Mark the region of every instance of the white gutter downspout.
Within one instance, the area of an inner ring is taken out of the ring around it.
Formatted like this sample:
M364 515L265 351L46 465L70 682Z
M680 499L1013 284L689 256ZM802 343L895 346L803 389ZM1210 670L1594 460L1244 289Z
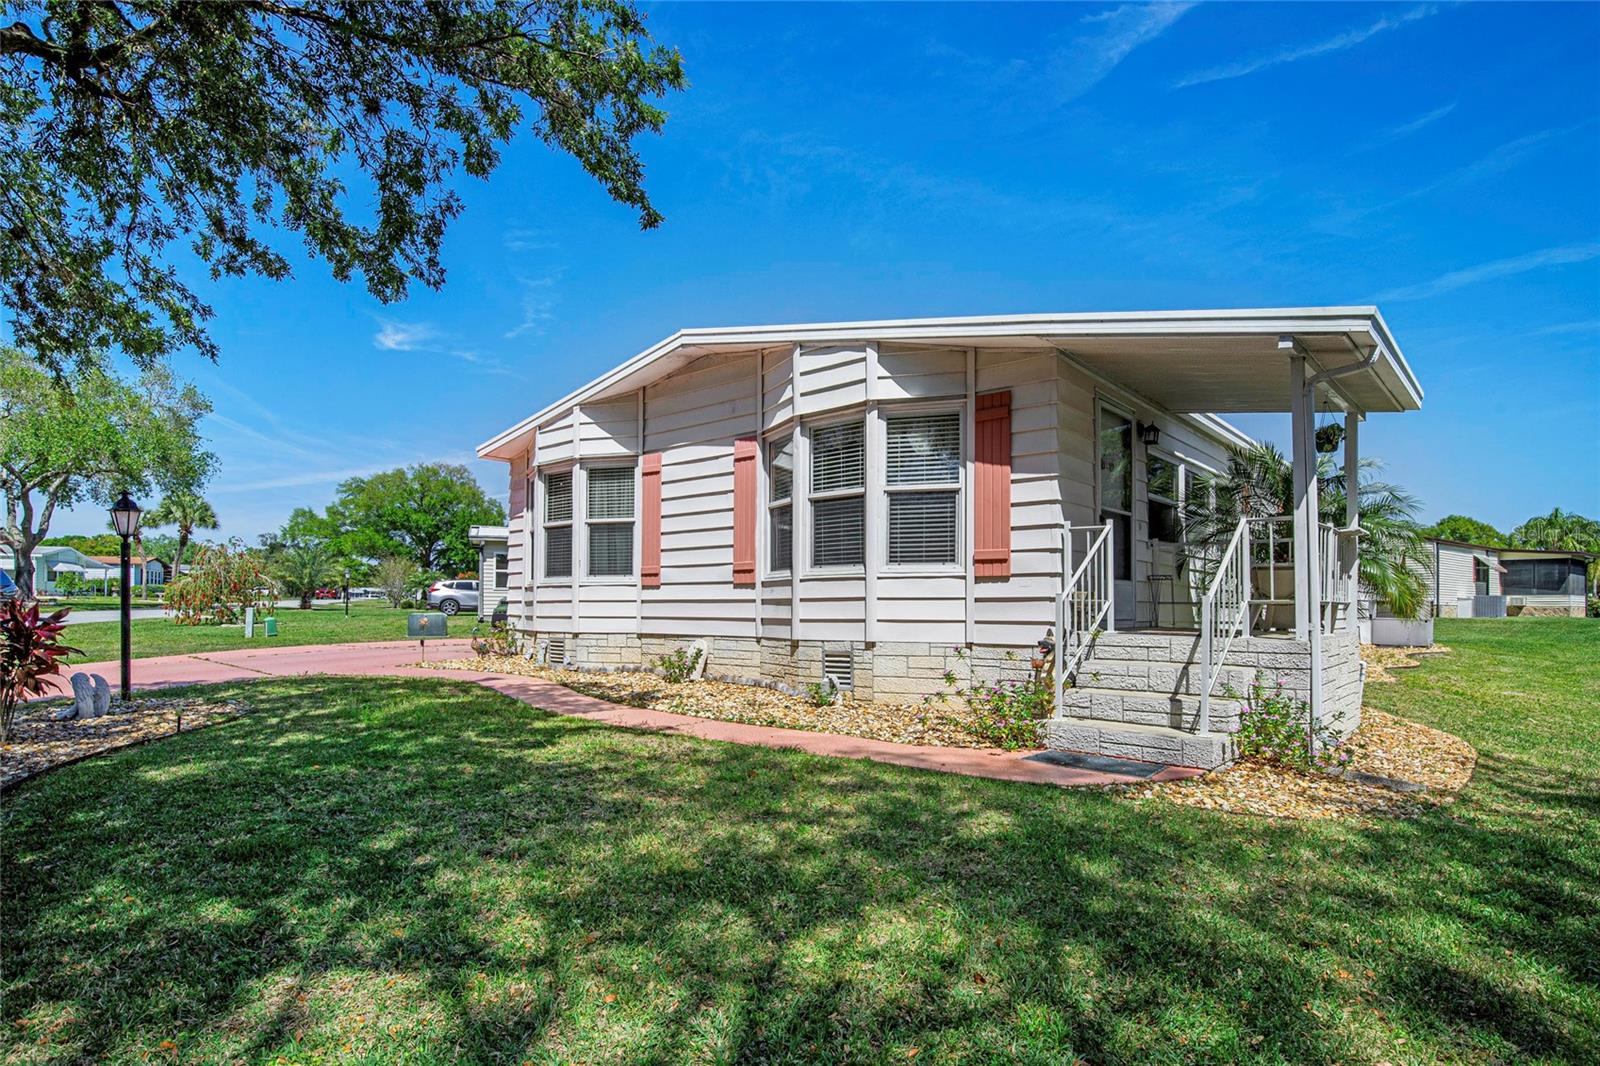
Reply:
M1309 601L1308 615L1311 623L1307 629L1310 657L1310 669L1308 731L1308 756L1315 757L1316 729L1323 707L1322 620L1320 577L1321 567L1318 557L1320 513L1314 512L1307 517L1309 526L1303 548L1307 550L1308 559L1305 568L1312 578L1306 584ZM1312 467L1306 475L1313 480L1317 477L1314 422L1316 386L1336 378L1370 368L1376 364L1383 350L1381 343L1375 343L1371 355L1360 362L1318 372L1304 379L1303 396L1298 398L1306 414L1302 431L1308 438L1301 446ZM1278 347L1291 350L1294 356L1303 359L1309 356L1293 336L1280 337Z

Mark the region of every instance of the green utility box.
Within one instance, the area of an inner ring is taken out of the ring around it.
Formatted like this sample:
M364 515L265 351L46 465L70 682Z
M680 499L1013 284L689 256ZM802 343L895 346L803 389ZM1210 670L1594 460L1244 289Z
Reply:
M278 635L277 621L275 616L269 616L264 620L265 632L265 637L274 637Z

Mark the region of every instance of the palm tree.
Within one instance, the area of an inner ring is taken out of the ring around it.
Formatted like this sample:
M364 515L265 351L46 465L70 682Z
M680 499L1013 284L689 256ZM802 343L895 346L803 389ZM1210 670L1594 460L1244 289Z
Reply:
M186 491L168 495L155 507L145 515L144 524L152 528L175 526L178 531L177 546L173 563L171 579L175 579L179 576L184 555L193 533L197 529L215 530L218 526L218 520L212 505L197 494Z
M1416 618L1427 601L1428 583L1424 575L1432 565L1414 516L1419 502L1402 488L1374 477L1382 463L1370 459L1360 462L1358 495L1360 529L1358 569L1359 583L1401 618ZM1274 445L1262 443L1246 448L1232 448L1226 473L1202 476L1189 491L1184 521L1190 556L1204 570L1227 543L1241 517L1259 518L1290 514L1293 510L1293 465ZM1320 520L1338 527L1345 522L1346 490L1343 471L1328 454L1317 457ZM1287 561L1289 545L1284 543L1275 562Z
M1600 556L1600 521L1565 511L1557 506L1547 515L1533 518L1515 528L1509 535L1510 546L1557 551L1584 552ZM1600 590L1600 558L1592 558L1588 565L1589 583L1592 589Z
M270 566L273 576L284 593L298 597L300 609L308 609L317 590L338 581L340 569L337 556L326 542L292 542L282 546L274 553Z

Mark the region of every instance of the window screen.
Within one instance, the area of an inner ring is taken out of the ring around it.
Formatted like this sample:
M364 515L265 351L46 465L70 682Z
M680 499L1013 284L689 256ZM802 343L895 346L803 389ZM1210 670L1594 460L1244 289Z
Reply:
M546 475L546 511L545 522L550 523L568 521L572 520L572 475L570 472Z
M586 519L588 526L588 574L593 577L625 577L633 574L634 499L635 469L631 466L586 467Z
M572 529L570 525L546 528L545 541L545 576L552 578L569 578L572 572Z
M888 418L887 423L886 481L890 485L957 483L960 477L960 416L955 413Z
M592 524L589 529L589 572L592 577L627 576L632 575L633 544L633 525L629 523L608 522Z
M958 494L953 492L929 493L891 493L889 500L888 560L890 564L953 563L957 558Z
M776 501L790 499L793 489L793 437L787 437L769 444L769 472L770 500Z
M776 572L784 572L793 569L793 517L792 496L794 489L793 436L768 443L769 477L769 570Z
M571 524L573 515L572 472L565 471L545 475L544 509L545 553L544 575L548 578L570 578L572 574L572 531Z
M813 431L812 442L811 490L814 494L850 489L861 489L864 485L864 448L862 423L857 422L820 428Z
M845 498L817 500L812 503L813 521L813 565L819 567L861 566L864 562L864 500L859 496Z
M770 568L775 571L787 571L792 568L793 542L792 506L788 504L771 507L770 516Z
M508 587L508 569L506 553L496 553L494 557L494 588L499 589L504 589Z
M587 517L590 521L606 519L632 519L634 511L634 491L635 475L632 467L598 467L587 470L587 494L588 510Z

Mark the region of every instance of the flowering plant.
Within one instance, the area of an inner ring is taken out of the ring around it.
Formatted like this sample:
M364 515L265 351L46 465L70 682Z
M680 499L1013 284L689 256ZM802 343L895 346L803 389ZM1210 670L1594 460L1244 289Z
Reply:
M1252 684L1242 712L1238 738L1241 756L1259 758L1304 771L1340 769L1350 761L1351 753L1335 731L1320 723L1311 726L1309 705L1306 701L1286 693L1280 680L1270 689L1258 673Z

